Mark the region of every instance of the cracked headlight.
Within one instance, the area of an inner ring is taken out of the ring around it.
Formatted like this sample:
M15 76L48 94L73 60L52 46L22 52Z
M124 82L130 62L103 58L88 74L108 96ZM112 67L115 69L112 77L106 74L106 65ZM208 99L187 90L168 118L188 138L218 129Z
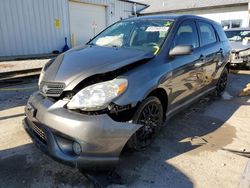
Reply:
M106 108L110 102L116 98L123 93L124 93L128 85L128 83L127 79L122 78L118 78L110 81L107 81L91 85L81 90L74 96L73 97L67 105L68 109L80 109L88 111L99 110Z

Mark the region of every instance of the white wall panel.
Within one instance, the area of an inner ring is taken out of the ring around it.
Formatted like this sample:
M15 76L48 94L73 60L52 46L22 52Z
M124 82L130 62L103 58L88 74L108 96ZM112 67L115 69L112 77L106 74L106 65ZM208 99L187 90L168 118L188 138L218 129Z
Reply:
M117 0L71 0L69 1L88 3L93 4L106 6L107 13L106 11L107 21L106 20L107 26L112 24L115 22L120 20L121 18L124 19L129 17L132 16L132 11L133 3L126 2ZM140 8L142 7L140 6L139 6Z
M151 6L140 13L145 14L150 14L162 12L173 12L181 10L196 9L213 9L214 7L231 6L236 6L242 4L248 4L249 2L249 0L148 0L145 2Z
M131 16L132 14L133 4L129 3L122 2L120 1L116 1L115 4L115 13L112 19L112 22L115 22L121 19L125 19Z
M69 19L69 4L68 0L0 0L0 57L11 56L28 55L43 54L50 53L55 50L61 51L64 44L64 37L68 37L68 42L70 45L71 38ZM102 5L106 7L106 20L107 26L117 21L131 16L132 12L133 3L124 2L116 0L75 0L73 1L87 3L91 4ZM54 25L54 19L59 19L61 23L61 27L57 29Z
M248 20L248 11L238 11L236 12L232 12L228 13L228 12L221 13L205 14L199 15L210 19L211 19L219 23L221 23L221 21L226 20L242 20L242 24L241 27L249 27Z
M85 3L73 2L69 2L70 25L70 30L73 35L73 32L76 40L76 45L82 45L89 41L93 37L104 29L106 28L106 10L105 6L101 5L96 5Z
M1 0L0 3L0 56L15 56L22 55L41 54L50 53L54 50L61 50L64 44L64 38L69 36L67 9L67 0L27 0L23 1L17 0ZM55 28L54 23L55 18L61 20L61 28Z
M249 27L249 16L248 9L247 5L244 5L240 6L228 7L218 8L214 8L201 10L185 11L179 11L175 13L182 14L193 14L205 17L213 20L219 23L224 20L235 20L239 19L242 20L242 27Z

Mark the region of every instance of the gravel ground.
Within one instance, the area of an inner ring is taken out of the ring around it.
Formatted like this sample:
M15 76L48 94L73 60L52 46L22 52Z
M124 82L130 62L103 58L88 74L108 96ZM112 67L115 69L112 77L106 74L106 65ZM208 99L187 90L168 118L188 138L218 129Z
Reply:
M111 185L108 187L183 187L222 188L239 187L244 171L249 172L246 167L249 158L238 155L227 150L233 150L250 152L250 97L237 97L240 92L250 80L250 73L246 72L243 74L230 75L229 85L222 99L214 99L209 96L205 97L195 104L175 116L168 121L160 134L152 145L143 152L136 152L132 153L127 151L122 154L121 160L116 170L121 176L125 185ZM7 88L0 88L0 187L93 187L93 184L86 179L79 171L63 165L54 161L36 149L22 127L21 122L24 116L23 111L24 106L30 94L37 89L35 80L30 82L12 86Z

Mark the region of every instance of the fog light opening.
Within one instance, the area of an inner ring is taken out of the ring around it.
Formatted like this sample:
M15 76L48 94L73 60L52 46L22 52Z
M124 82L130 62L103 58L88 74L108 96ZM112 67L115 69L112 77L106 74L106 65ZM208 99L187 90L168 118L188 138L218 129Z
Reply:
M73 150L75 154L80 155L81 151L82 151L81 146L78 142L74 142L73 145Z

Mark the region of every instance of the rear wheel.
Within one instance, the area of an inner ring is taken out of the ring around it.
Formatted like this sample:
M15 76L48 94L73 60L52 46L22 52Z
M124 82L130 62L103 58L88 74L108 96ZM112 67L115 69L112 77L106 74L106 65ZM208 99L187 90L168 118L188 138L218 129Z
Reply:
M223 70L221 75L217 83L216 88L216 96L220 97L220 95L221 97L226 88L227 84L228 76L228 72L227 68L223 68L225 69Z
M137 150L142 150L146 147L151 144L155 136L159 131L162 126L163 122L163 116L164 116L163 112L163 108L161 102L157 97L151 96L143 101L136 112L133 119L133 123L144 125L137 131L136 132L131 138L128 144L129 148L131 148Z

